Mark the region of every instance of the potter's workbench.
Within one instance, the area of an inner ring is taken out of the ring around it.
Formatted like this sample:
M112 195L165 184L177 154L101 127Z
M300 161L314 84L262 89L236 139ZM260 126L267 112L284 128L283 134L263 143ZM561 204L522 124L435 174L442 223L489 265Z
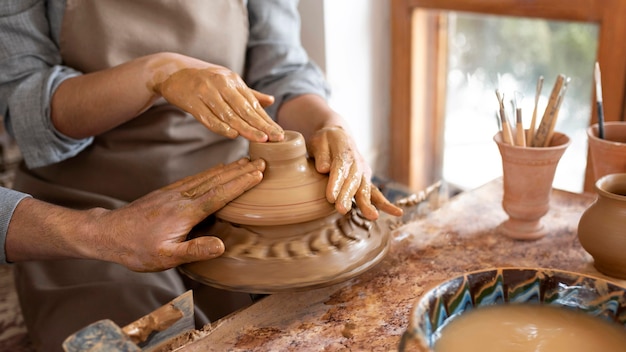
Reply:
M597 272L592 265L592 259L579 244L576 233L577 225L582 212L593 202L595 194L577 194L556 190L552 192L550 212L542 219L549 230L549 236L536 241L522 242L502 237L495 233L496 226L507 217L501 207L502 191L501 179L497 179L477 189L457 195L439 209L418 220L412 221L394 230L390 251L384 260L371 270L350 281L328 287L296 293L282 293L269 296L249 307L228 316L206 327L194 341L184 344L183 351L365 351L395 351L401 335L407 327L412 306L429 288L464 272L495 267L544 267L592 274L625 285L626 281L611 279Z

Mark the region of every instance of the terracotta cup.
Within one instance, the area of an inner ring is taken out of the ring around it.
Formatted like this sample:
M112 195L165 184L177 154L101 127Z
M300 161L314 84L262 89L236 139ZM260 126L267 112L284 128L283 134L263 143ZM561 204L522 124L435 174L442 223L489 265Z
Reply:
M541 218L548 212L553 180L558 162L570 143L570 138L564 134L555 131L549 147L526 147L514 146L504 143L500 131L494 137L502 158L503 176L503 196L502 205L509 218L498 226L497 232L510 238L522 240L531 240L538 239L546 235L547 230L541 222Z
M598 124L591 125L587 130L588 142L591 161L595 181L599 180L602 176L615 173L622 173L626 172L626 122L617 121L615 122L608 122L604 123L604 139L598 138L598 133L599 129Z

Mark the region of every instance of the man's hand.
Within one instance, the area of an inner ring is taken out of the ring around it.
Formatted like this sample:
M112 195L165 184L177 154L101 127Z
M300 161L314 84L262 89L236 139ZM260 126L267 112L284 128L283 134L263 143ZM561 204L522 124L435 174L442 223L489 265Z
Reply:
M93 246L96 258L117 262L135 271L159 271L190 262L210 259L220 256L224 250L224 245L219 238L207 236L186 240L187 235L196 224L260 182L265 165L263 160L250 161L245 158L234 163L218 166L196 175L191 176L149 194L119 209L110 211L101 211L97 220L106 230L101 233Z

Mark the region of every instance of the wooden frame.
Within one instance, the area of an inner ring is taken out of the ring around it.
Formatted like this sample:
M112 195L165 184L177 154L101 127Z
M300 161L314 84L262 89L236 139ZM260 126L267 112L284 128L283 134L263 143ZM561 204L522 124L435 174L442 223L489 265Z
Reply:
M439 17L426 10L460 11L497 15L515 16L599 23L599 38L597 58L602 68L605 117L606 121L626 119L625 103L626 87L626 46L622 44L626 37L626 1L620 0L472 0L391 0L391 34L392 38L390 144L391 157L389 174L392 179L413 189L421 189L441 178L443 141L443 108L445 101L445 59L445 39L440 29L444 28ZM585 190L591 190L590 162L588 160L585 185ZM597 122L596 112L593 108L591 123Z

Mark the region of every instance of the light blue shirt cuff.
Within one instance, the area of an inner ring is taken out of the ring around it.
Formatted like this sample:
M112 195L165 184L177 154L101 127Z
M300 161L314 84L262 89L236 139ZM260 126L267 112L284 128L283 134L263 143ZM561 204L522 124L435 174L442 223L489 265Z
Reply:
M48 72L43 72L36 74L24 84L32 85L43 84L41 88L34 91L39 95L33 96L29 90L17 90L11 98L11 108L6 117L10 123L9 131L14 137L19 147L27 167L32 168L44 166L65 160L76 155L92 143L93 137L82 139L74 139L64 135L53 126L50 115L50 99L54 91L65 79L79 75L79 72L63 66L55 66ZM50 75L47 80L37 75ZM36 105L32 102L42 102Z
M8 264L7 260L5 243L9 224L13 214L19 202L26 198L31 197L30 195L4 188L0 188L0 241L3 249L0 253L0 264Z

